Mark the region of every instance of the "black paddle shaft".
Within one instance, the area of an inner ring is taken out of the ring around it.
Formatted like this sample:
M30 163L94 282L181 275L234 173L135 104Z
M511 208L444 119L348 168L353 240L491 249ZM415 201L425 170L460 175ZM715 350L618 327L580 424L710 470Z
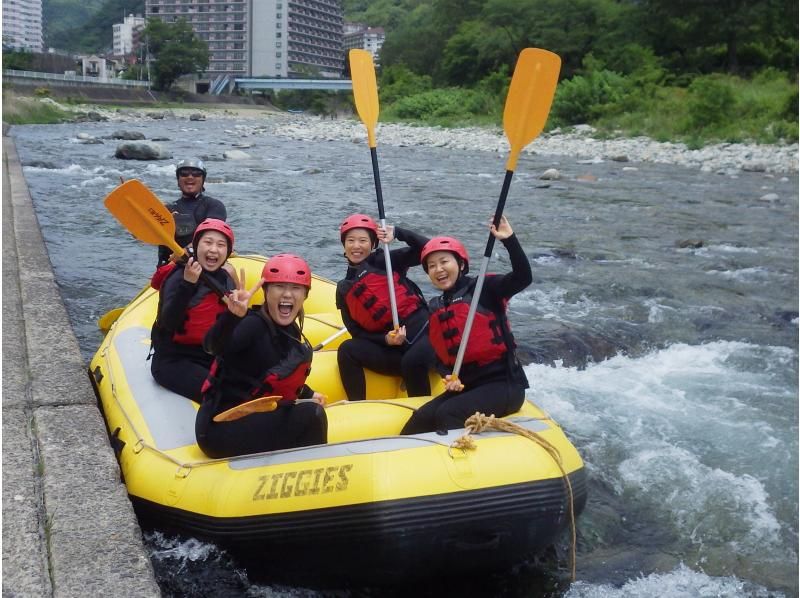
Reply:
M370 148L373 171L376 194L378 207L379 217L381 221L385 220L385 214L382 193L379 170L377 156L377 151L375 147Z
M227 289L218 281L209 275L204 269L200 275L201 280L221 299L227 295ZM188 254L184 254L179 263L184 266L188 261Z
M507 170L505 176L499 199L497 205L493 221L495 228L499 227L513 175L513 170ZM494 247L495 237L490 233L484 253L484 257L490 258Z

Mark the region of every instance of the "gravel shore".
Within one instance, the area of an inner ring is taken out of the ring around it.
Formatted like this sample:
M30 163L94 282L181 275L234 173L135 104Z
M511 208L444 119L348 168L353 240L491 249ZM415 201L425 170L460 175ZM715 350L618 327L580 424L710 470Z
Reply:
M587 125L580 125L566 130L554 130L539 136L522 151L528 154L570 156L581 162L599 162L603 161L668 163L702 171L732 174L739 170L777 174L798 173L798 144L772 145L729 143L709 145L700 149L690 149L683 143L658 142L646 137L602 139L594 137L595 130ZM178 118L199 121L217 119L232 119L231 130L240 138L268 134L295 140L315 140L362 141L366 136L365 126L356 118L330 119L301 114L288 114L268 108L251 106L193 107L157 111L150 109L109 109L97 106L58 106L63 109L92 115L90 119L133 123L141 119L164 118ZM377 136L381 144L396 146L432 146L466 150L508 153L509 146L502 129L485 127L447 128L388 123L378 123Z

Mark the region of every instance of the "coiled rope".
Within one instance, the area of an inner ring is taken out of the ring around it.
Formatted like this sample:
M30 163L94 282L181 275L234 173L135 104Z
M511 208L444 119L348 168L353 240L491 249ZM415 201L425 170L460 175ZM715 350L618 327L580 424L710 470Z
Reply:
M465 420L466 433L451 443L450 447L460 449L464 451L477 449L477 445L471 436L490 429L518 434L535 442L547 451L557 465L562 474L567 489L571 536L570 565L572 582L576 580L576 528L574 510L573 492L570 479L563 466L561 456L557 448L539 434L507 420L498 419L493 415L487 416L481 413L477 412Z

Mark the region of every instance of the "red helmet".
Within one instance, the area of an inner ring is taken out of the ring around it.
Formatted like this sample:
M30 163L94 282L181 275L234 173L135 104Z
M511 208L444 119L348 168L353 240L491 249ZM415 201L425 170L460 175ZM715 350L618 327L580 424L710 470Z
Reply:
M340 238L343 245L344 243L345 236L348 231L357 228L363 228L369 231L370 235L373 240L373 247L377 246L377 225L371 217L363 214L352 214L345 219L340 226Z
M269 258L262 271L262 280L266 283L290 283L302 285L310 289L311 283L311 271L306 261L295 255L286 253L282 253Z
M193 245L196 253L196 247L203 232L213 230L222 234L228 239L228 256L233 251L234 241L234 234L230 226L223 220L212 218L207 218L199 224L195 230L193 237Z
M469 265L469 257L466 249L461 242L451 237L441 236L430 239L424 246L420 255L420 261L426 273L428 269L425 259L428 255L436 251L450 251L463 260L464 264L464 274L468 273Z

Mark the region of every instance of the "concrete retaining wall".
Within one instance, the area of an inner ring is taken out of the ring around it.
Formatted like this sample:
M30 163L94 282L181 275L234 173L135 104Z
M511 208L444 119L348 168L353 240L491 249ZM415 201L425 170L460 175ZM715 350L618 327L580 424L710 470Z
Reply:
M3 136L2 244L3 360L2 402L3 502L3 596L76 596L109 595L145 597L160 595L133 510L120 476L120 472L80 352L57 285L12 138Z

